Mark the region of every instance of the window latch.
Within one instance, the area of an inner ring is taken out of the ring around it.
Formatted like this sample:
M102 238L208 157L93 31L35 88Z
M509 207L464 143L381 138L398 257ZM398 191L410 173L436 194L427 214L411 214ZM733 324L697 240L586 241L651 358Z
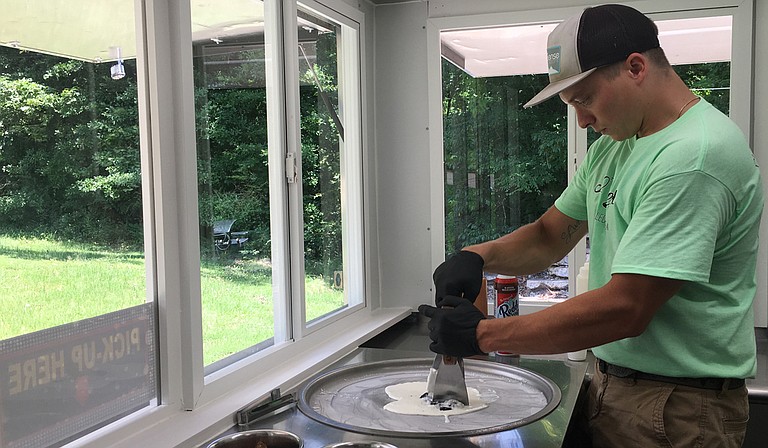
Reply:
M255 406L240 410L236 414L235 419L238 426L247 426L258 421L279 413L288 408L296 405L297 401L293 394L281 395L279 387L271 391L269 399L265 402Z
M296 183L297 174L295 153L287 153L285 161L285 173L288 183L291 184Z

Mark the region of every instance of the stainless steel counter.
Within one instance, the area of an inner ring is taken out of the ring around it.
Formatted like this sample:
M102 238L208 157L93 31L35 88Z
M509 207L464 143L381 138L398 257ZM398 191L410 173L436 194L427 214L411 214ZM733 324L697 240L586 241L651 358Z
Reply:
M251 429L280 429L294 433L303 438L305 448L320 448L330 443L373 440L390 443L401 448L442 447L561 447L570 443L565 437L577 400L591 376L594 357L590 354L586 362L570 362L565 355L512 358L508 357L488 358L495 361L513 365L539 373L553 380L562 392L561 402L553 412L537 422L513 430L478 436L458 438L426 438L422 439L381 437L346 431L314 421L294 407L245 427L235 427L218 436ZM428 349L428 332L425 322L414 314L368 342L354 352L337 362L327 370L347 365L407 358L421 358L434 355ZM767 401L768 393L768 341L766 329L758 329L758 373L756 377L747 381L752 413L744 447L763 446L768 425ZM285 392L298 393L299 389Z
M550 379L560 388L562 395L560 403L549 415L535 422L509 431L468 437L412 438L373 436L347 431L312 420L295 407L290 408L278 414L256 422L246 427L236 427L221 436L234 432L255 429L277 429L294 433L303 439L305 448L320 448L331 443L354 441L373 441L386 442L401 448L446 447L561 447L580 390L583 385L587 363L544 359L508 357L499 357L497 361L533 371L543 375ZM424 351L409 351L394 349L360 348L335 364L329 369L352 364L411 358L424 358Z

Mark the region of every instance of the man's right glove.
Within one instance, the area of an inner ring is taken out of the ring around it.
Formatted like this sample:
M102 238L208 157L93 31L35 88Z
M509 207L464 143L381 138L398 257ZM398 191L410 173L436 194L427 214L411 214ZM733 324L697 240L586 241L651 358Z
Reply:
M450 296L463 297L473 303L480 292L482 284L484 260L479 254L469 251L460 251L449 258L434 270L433 278L435 286L435 303L437 307L441 306L444 298Z
M420 305L418 309L421 314L431 319L428 324L430 340L434 341L430 345L430 350L439 354L462 357L480 354L484 354L479 347L476 335L476 330L480 321L487 317L477 309L474 304L463 298L454 296L445 296L442 307L435 307L427 305Z

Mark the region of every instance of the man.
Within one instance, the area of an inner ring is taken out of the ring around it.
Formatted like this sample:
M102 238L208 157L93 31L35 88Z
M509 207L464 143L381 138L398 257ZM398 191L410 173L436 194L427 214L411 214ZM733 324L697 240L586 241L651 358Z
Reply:
M593 144L570 184L550 209L536 221L498 239L465 248L438 267L434 274L437 307L423 305L418 309L430 319L431 349L439 353L466 356L500 350L523 354L563 353L591 347L599 361L590 388L587 415L594 445L607 447L694 446L741 446L748 417L748 402L744 379L755 374L756 367L752 304L756 289L755 271L763 191L758 169L742 133L731 120L689 90L671 68L659 45L655 23L628 6L605 5L588 9L560 24L548 37L550 84L527 104L527 108L558 94L562 101L574 107L580 127L591 127L603 136ZM469 302L479 293L483 271L522 276L538 272L564 256L590 231L590 291L534 314L489 320Z

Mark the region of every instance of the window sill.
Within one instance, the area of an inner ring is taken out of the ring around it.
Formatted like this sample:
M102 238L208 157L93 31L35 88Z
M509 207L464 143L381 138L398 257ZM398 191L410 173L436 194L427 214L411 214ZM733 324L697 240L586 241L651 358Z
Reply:
M520 315L524 315L531 314L535 312L540 311L549 307L555 304L560 303L568 299L552 299L536 298L530 297L532 298L520 298L519 303L519 311Z

